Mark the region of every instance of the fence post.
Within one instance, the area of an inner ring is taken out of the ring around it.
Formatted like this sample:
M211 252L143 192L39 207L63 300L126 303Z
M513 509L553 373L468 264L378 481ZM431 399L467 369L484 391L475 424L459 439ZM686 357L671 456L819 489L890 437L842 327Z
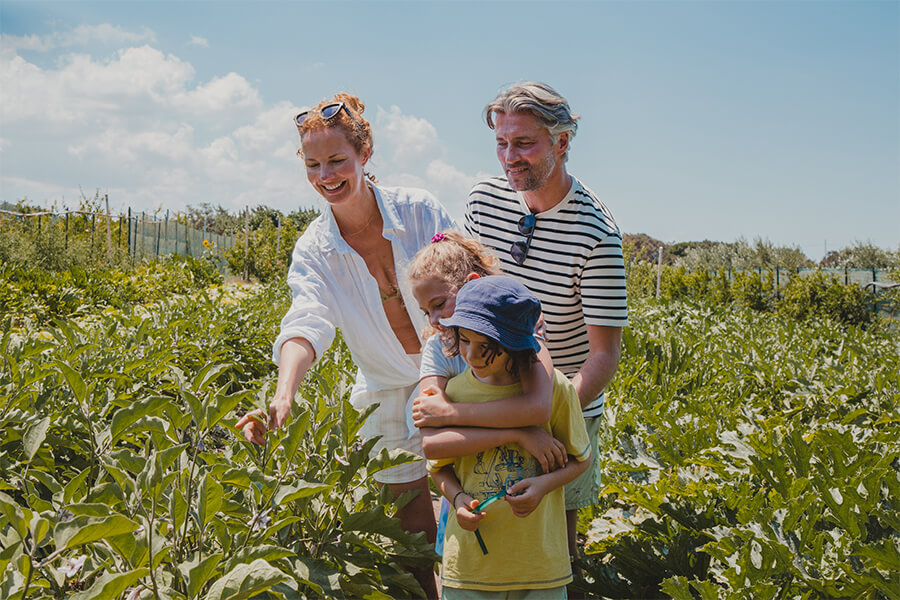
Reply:
M249 207L245 206L245 232L244 255L244 269L243 278L244 282L249 282L249 264L248 260L249 254Z
M69 234L68 236L69 228L69 211L70 210L66 209L65 222L65 249L67 250L68 246L68 242Z
M155 220L156 228L156 242L155 253L157 258L159 257L160 243L160 237L162 228L162 224L159 220Z
M280 256L281 234L281 221L280 217L276 217L277 233L277 246L276 256Z
M165 225L165 232L166 246L168 249L168 230L169 214L169 210L168 208L166 212ZM177 254L177 239L176 237L176 242L175 249L174 253Z
M112 260L111 232L111 220L109 207L108 194L105 194L105 206L106 210L107 230L107 248L108 260L111 264Z
M656 296L657 300L660 296L661 290L661 282L662 262L663 246L660 246L658 250L657 274L656 291Z

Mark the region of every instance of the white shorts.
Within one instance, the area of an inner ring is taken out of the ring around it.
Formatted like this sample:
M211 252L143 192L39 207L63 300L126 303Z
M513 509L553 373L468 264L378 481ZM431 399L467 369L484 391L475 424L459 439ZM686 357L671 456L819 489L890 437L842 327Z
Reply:
M351 403L358 410L376 402L380 405L367 420L359 432L363 438L370 438L378 435L382 436L372 450L373 455L379 453L384 448L391 449L400 448L423 457L422 438L417 429L411 436L407 424L407 402L413 391L417 389L418 383L409 386L372 392L355 393L351 398ZM396 484L413 482L427 475L424 458L419 460L380 471L374 474L374 480L384 484Z

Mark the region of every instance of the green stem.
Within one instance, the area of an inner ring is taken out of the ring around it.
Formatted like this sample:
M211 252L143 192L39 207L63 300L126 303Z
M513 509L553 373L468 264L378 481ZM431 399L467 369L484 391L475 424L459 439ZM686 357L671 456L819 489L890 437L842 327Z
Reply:
M23 589L22 596L21 595L22 600L26 600L29 587L32 580L34 569L34 560L30 553L28 556L29 560L29 568L26 581Z
M152 501L151 515L148 521L147 530L148 550L150 574L151 581L153 588L154 596L156 600L160 600L157 582L156 583L155 570L153 563L152 532L154 524L156 505L157 503L155 494L154 493Z
M253 526L254 526L262 514L270 504L281 483L286 475L286 471L282 471L271 492L264 502L260 504L256 514L249 524L246 538L240 548L244 548L251 539Z
M184 557L182 551L182 546L186 537L189 518L189 509L191 502L191 498L193 491L194 468L195 468L199 451L199 440L203 438L199 438L195 441L193 454L191 458L191 464L189 470L185 500L186 506L185 518L180 538L175 546L176 555L179 561L183 561Z

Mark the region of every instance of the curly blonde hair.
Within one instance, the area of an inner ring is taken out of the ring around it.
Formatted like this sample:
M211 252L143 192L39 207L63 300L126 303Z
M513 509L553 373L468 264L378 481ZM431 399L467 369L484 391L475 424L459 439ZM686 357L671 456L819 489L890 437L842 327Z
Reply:
M433 242L419 251L412 260L409 270L409 280L439 279L458 289L465 284L471 272L483 276L501 274L498 261L485 246L475 239L454 231L449 231L435 235Z
M457 292L468 280L468 276L472 273L482 276L502 274L499 265L499 260L492 255L485 246L475 239L454 231L436 234L432 239L432 243L418 251L411 262L407 272L410 282L436 279L445 282ZM452 343L452 338L444 331L441 337L446 353ZM426 339L439 331L429 325L422 333L422 338Z
M324 99L311 109L305 120L297 127L301 140L301 145L296 154L303 157L302 139L307 132L330 128L339 128L347 140L354 148L359 155L363 155L368 151L370 157L374 150L374 143L370 124L362 115L365 109L363 102L356 96L342 92L336 94L330 99ZM341 109L338 113L327 119L322 116L321 111L324 107L341 101L347 110ZM375 177L370 172L364 172L367 178L377 184Z

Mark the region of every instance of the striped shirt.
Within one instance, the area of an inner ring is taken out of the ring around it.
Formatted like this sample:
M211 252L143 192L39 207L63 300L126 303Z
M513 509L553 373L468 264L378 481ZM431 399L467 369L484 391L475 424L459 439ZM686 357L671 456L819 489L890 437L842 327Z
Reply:
M550 210L535 214L536 224L529 249L522 265L516 263L508 252L514 242L527 240L517 227L519 219L530 212L521 194L511 189L506 179L498 177L477 183L469 194L465 222L467 232L492 250L501 261L503 271L519 280L540 298L546 326L548 348L555 366L570 378L576 374L587 358L590 350L586 325L621 327L627 326L626 286L621 233L610 211L593 193L574 177L569 191L564 199ZM602 404L603 395L585 409L586 416L593 416L591 409Z

